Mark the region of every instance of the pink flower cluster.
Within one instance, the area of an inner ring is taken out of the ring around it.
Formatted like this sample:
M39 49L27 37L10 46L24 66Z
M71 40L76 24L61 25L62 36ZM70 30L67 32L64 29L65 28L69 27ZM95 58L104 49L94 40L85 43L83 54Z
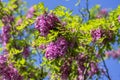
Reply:
M91 33L92 39L93 37L93 42L94 42L99 39L101 38L103 33L101 29L95 29L97 30L92 30Z
M120 58L120 49L116 50L107 51L105 52L106 56L116 58Z
M66 40L64 39L66 38L60 37L56 40L58 41L52 42L46 47L45 57L51 60L52 59L54 59L60 56L66 55L65 54L67 50L68 44Z
M37 18L35 23L35 27L41 34L41 36L48 36L46 35L50 32L49 31L55 27L56 27L56 24L60 22L59 20L54 14L50 13L51 14L46 13L42 15L41 15L38 17Z
M20 76L17 70L16 71L16 67L15 69L12 64L7 64L7 57L4 53L3 55L0 55L0 77L1 75L0 79L3 80L23 80L22 76Z

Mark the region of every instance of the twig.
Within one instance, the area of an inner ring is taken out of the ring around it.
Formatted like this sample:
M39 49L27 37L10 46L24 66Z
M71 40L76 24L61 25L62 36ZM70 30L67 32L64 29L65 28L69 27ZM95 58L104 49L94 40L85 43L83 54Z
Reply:
M86 10L88 14L88 21L90 18L90 14L89 7L88 0L86 0Z
M107 73L106 77L110 80L111 80L108 70L107 66L104 59L102 55L101 54L101 58L103 62L103 64L105 68Z

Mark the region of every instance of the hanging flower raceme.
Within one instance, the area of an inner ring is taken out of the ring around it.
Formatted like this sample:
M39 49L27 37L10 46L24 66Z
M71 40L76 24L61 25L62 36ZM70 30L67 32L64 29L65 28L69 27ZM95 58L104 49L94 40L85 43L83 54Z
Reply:
M2 28L2 34L1 32L2 42L3 46L5 47L9 40L10 36L10 30L11 24L14 20L14 16L8 15L7 16L3 16L2 18L2 22L4 25Z
M87 75L91 77L100 72L101 71L100 67L99 69L97 63L93 62L89 61L91 62L88 62L89 60L88 61L89 57L84 55L85 54L79 54L76 58L77 65L77 69L78 75L77 80L84 80L85 79L85 75ZM89 66L85 66L86 62ZM90 68L87 70L85 69Z
M33 6L28 10L26 17L28 19L33 17L34 15L35 10Z
M46 47L45 57L49 59L54 59L61 56L65 55L65 54L67 50L68 44L65 38L61 37L60 37L56 40L58 41L52 42Z
M5 66L6 60L7 60L6 55L2 55L4 54L0 55L0 67Z
M82 54L78 54L80 55L76 56L76 59L75 57L77 64L77 69L78 75L77 80L84 80L84 73L85 69L84 62L85 64L87 60L87 56L86 56Z
M3 55L0 55L0 74L1 78L0 79L5 80L23 80L22 76L20 76L16 68L14 68L12 64L7 64L7 57L4 53Z
M2 38L2 42L3 46L6 46L7 42L8 43L10 36L10 26L3 26L2 29L2 35L1 33Z
M70 73L70 63L69 65L66 61L61 67L60 69L61 75L61 79L63 80L67 80L68 77Z
M37 18L35 24L35 28L40 32L41 36L47 36L47 35L51 29L52 29L57 26L58 23L60 23L59 19L53 14L51 12L50 14L46 13L42 15L41 15L38 17Z
M94 62L90 62L90 70L88 71L88 75L91 77L101 71L99 70L101 69L99 69L97 64Z

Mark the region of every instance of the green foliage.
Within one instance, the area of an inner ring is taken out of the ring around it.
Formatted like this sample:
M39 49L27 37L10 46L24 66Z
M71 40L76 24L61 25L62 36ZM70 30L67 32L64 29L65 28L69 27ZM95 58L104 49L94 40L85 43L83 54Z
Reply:
M120 33L119 35L120 22L118 22L118 17L120 14L120 6L116 9L112 11L108 14L108 17L96 18L95 19L95 15L99 12L100 8L99 4L90 9L90 13L91 19L83 23L82 18L78 15L73 15L71 10L70 10L63 6L59 6L52 10L47 10L49 9L45 7L43 3L38 3L32 7L36 10L35 11L32 18L26 18L26 17L28 10L26 11L25 3L20 0L8 0L10 1L6 3L4 2L0 2L0 26L1 30L3 27L1 26L5 26L3 22L2 21L2 17L6 15L10 15L14 16L14 20L10 25L12 26L10 30L10 34L11 36L6 46L6 50L7 50L9 54L8 59L9 63L13 63L15 67L24 78L26 80L41 80L47 76L48 75L50 75L51 80L60 80L61 78L61 66L66 62L64 61L70 62L68 61L73 60L69 63L71 71L70 72L69 76L69 80L76 79L77 79L78 74L77 69L77 64L75 58L80 54L88 55L87 56L88 58L84 65L86 67L90 70L89 63L92 62L98 63L102 60L96 57L96 52L100 55L102 55L106 58L104 54L105 51L113 49L112 45L116 42L120 43ZM55 42L59 36L64 36L64 38L68 41L69 45L67 49L67 51L65 55L52 60L47 59L44 55L45 55L46 49L43 50L39 48L40 45L44 45L46 46L51 42ZM58 17L60 21L60 23L58 23L54 29L50 30L49 34L46 37L40 36L40 32L38 31L33 27L37 17L46 13L52 13ZM106 32L103 36L103 37L99 39L95 42L93 42L93 38L91 35L91 31L96 29L100 29ZM30 47L29 55L26 59L23 55L24 49L26 47ZM34 59L38 56L36 55L43 55L43 57L38 57L42 59L42 63L38 63L38 59ZM17 21L19 20L22 19L21 25L17 25ZM109 36L109 31L111 31L112 39L109 40L110 34ZM1 48L0 47L0 52L5 49L3 48L5 47ZM81 0L79 0L77 4L75 5L79 5L80 1ZM25 13L20 13L21 9ZM71 43L73 43L73 45L71 48ZM101 74L97 74L98 76ZM39 66L35 65L38 64ZM117 41L116 39L117 36Z

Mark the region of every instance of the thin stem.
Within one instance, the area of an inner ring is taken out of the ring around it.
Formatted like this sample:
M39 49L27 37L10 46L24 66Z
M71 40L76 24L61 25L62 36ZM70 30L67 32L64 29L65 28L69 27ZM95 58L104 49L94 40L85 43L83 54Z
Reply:
M103 62L103 64L106 70L107 74L108 75L106 75L109 80L111 80L108 70L107 66L104 59L102 55L101 54L101 58Z

